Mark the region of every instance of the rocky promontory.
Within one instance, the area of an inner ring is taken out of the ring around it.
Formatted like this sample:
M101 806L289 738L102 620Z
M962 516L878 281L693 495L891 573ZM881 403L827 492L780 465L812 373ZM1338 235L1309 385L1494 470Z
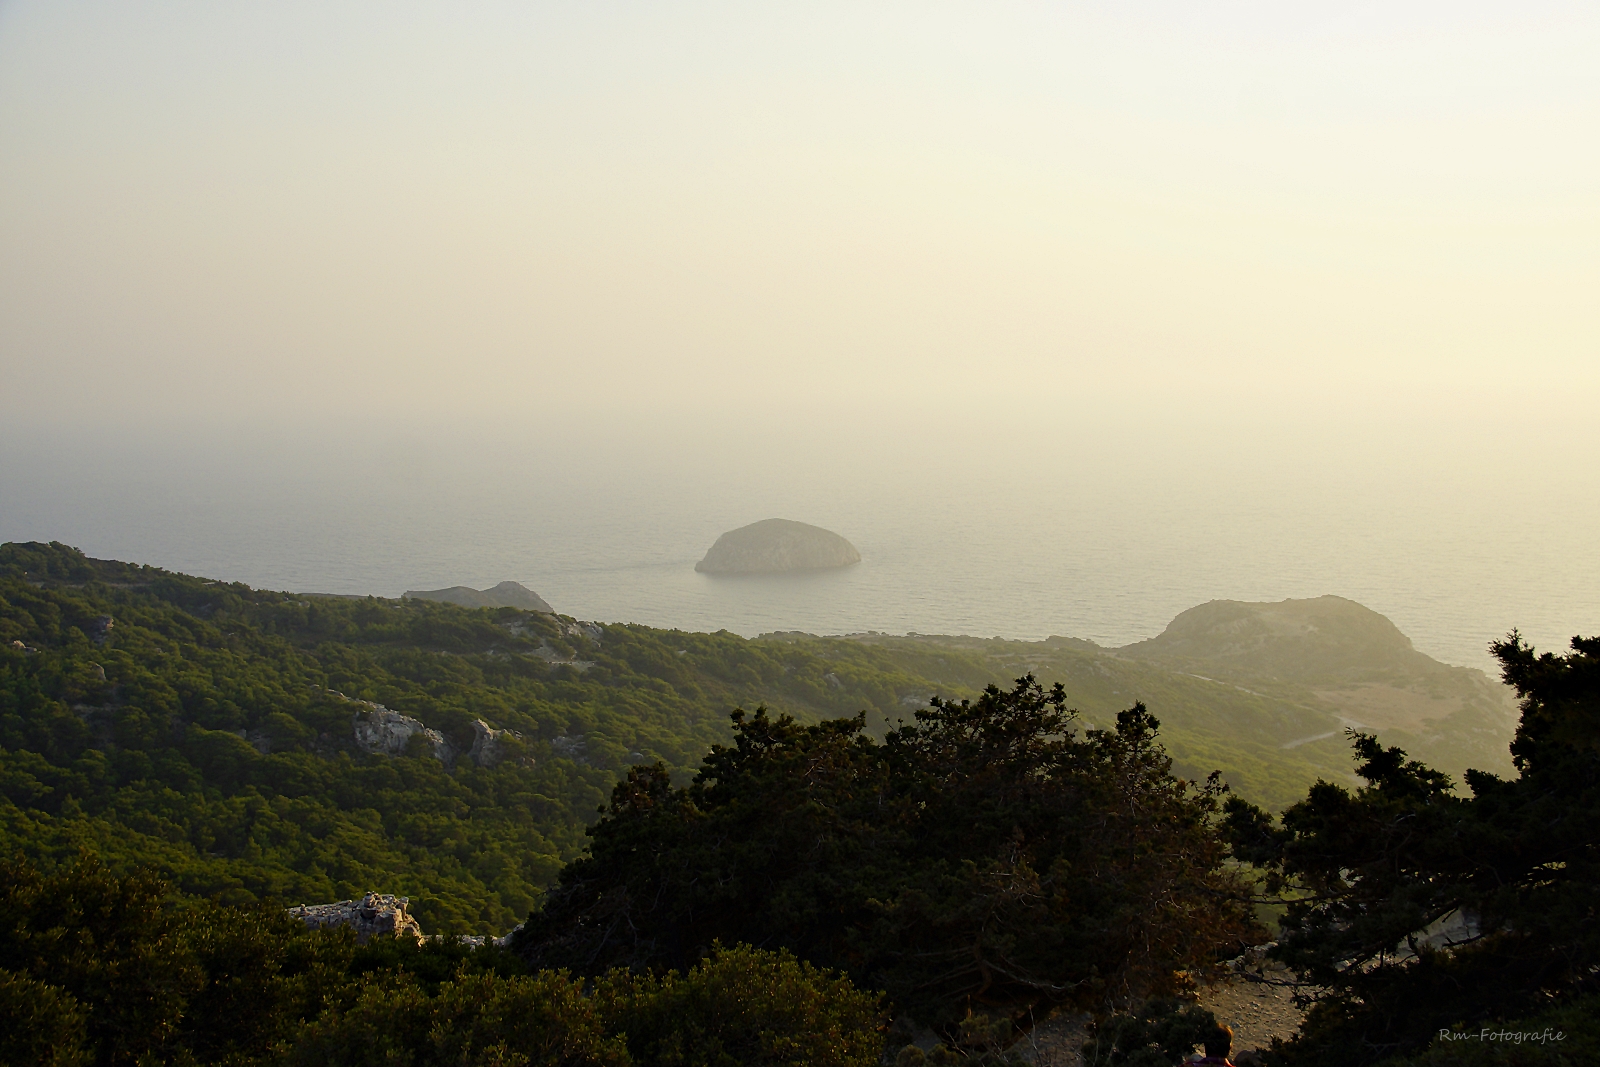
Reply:
M861 556L855 547L842 536L819 527L791 520L773 518L760 521L722 534L695 568L699 572L711 574L768 574L829 569L847 566L860 562Z
M458 586L435 590L411 590L404 593L402 598L451 603L466 607L509 607L553 615L554 610L541 596L516 581L504 581L489 589L475 590L465 586Z

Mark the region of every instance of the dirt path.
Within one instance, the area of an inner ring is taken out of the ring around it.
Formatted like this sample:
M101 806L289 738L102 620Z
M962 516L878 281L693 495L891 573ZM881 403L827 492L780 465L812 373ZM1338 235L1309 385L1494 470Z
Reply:
M1219 1022L1231 1027L1235 1035L1235 1057L1248 1050L1267 1047L1274 1037L1286 1039L1298 1030L1304 1013L1293 1004L1293 990L1286 986L1241 978L1233 981L1207 985L1199 991L1198 1003L1213 1012ZM1036 1067L1081 1067L1081 1047L1088 1039L1088 1016L1058 1013L1045 1020L1011 1050ZM1288 972L1278 967L1262 971L1263 977L1277 981L1288 980Z
M1240 979L1204 987L1199 996L1200 1005L1212 1011L1218 1022L1229 1026L1234 1030L1236 1051L1267 1048L1273 1038L1287 1039L1295 1033L1305 1015L1293 1002L1293 991L1290 987ZM1265 970L1264 977L1286 982L1289 973L1281 968Z

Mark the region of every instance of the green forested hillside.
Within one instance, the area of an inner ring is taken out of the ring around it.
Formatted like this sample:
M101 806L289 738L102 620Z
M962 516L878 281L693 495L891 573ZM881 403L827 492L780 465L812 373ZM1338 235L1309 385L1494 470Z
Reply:
M1210 603L1180 614L1160 639L1110 650L1086 641L1055 637L1036 642L964 637L856 635L844 640L881 649L898 668L941 684L982 685L981 679L1010 679L1029 672L1045 682L1061 681L1087 722L1105 726L1135 698L1159 712L1163 739L1183 773L1194 776L1219 767L1235 790L1275 809L1296 800L1315 777L1350 781L1347 727L1372 734L1459 778L1468 767L1510 774L1509 746L1517 716L1511 690L1478 670L1446 665L1417 652L1388 619L1352 601L1331 597L1268 604ZM821 651L840 640L771 634L762 640L804 641ZM1187 628L1195 639L1175 648L1168 635ZM1255 626L1261 616L1292 625Z
M1133 659L1078 639L1052 638L1038 642L970 638L869 634L840 638L816 638L800 635L767 635L757 642L781 641L823 657L842 656L848 651L870 649L898 673L918 678L923 683L885 713L889 718L906 717L931 694L965 696L991 681L1013 679L1029 673L1047 684L1062 683L1084 726L1110 727L1118 712L1141 700L1161 720L1161 735L1179 774L1198 779L1218 768L1233 789L1273 809L1293 802L1316 778L1343 779L1350 775L1348 747L1339 719L1301 690L1287 687L1271 694ZM836 675L867 690L871 679L856 680L842 669Z
M1316 777L1344 778L1350 766L1337 718L1292 696L1266 696L1060 638L1038 643L914 637L696 634L623 624L599 626L549 614L408 600L325 598L260 590L87 557L63 545L0 546L0 848L51 864L87 846L117 868L150 863L186 892L240 902L269 898L291 903L342 899L373 888L408 895L425 930L501 933L523 918L562 865L585 847L584 833L626 766L659 762L684 782L712 744L730 739L728 711L765 705L805 723L866 711L874 735L938 695L961 699L1032 670L1046 684L1060 681L1089 724L1104 725L1139 699L1163 722L1162 736L1179 772L1197 777L1218 767L1236 791L1273 809L1298 798ZM350 728L362 700L417 718L466 752L476 719L520 734L497 765L480 767L464 757L443 764L418 737L402 756L373 755L358 749Z
M735 636L682 634L632 626L585 627L551 615L410 601L320 599L260 591L140 567L93 561L63 546L7 545L0 554L0 847L42 857L70 855L83 844L113 861L154 863L188 892L238 899L332 900L378 886L414 897L416 913L432 931L503 931L526 915L540 890L582 845L584 830L629 761L692 768L712 742L727 736L727 711L770 690L833 713L855 709L814 656L752 645ZM443 765L425 750L394 758L362 753L350 736L354 700L374 701L427 722L466 749L474 717L524 736L499 766Z

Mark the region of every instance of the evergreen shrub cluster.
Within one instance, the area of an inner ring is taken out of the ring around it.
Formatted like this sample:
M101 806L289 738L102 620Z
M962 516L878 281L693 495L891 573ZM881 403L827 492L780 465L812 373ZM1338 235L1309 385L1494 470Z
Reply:
M862 1067L877 1062L884 1019L877 997L785 953L719 945L683 974L609 974L587 983L560 971L531 971L505 949L384 937L359 946L350 930L311 930L268 907L240 908L172 898L170 885L146 874L115 876L89 856L46 875L22 860L0 863L0 1062L8 1067L115 1067L138 1064L215 1064L236 1067L612 1067L725 1067L729 1064Z
M1303 1030L1278 1052L1286 1063L1325 1067L1419 1060L1431 1064L1574 1064L1592 1061L1600 1025L1600 911L1600 639L1573 638L1569 655L1538 654L1514 633L1491 647L1521 698L1521 721L1511 748L1517 775L1510 779L1469 770L1463 796L1448 777L1363 734L1353 736L1361 787L1321 782L1277 820L1235 797L1227 801L1227 829L1238 855L1259 866L1288 902L1275 955L1316 992Z
M1141 704L1122 712L1114 729L1076 732L1063 693L1024 677L1008 692L991 686L977 701L937 701L879 743L865 733L861 717L805 726L785 717L735 714L735 743L713 748L692 784L675 789L663 768L634 768L616 789L607 815L592 829L589 854L568 865L542 907L514 937L512 946L532 962L596 975L612 968L683 968L717 942L782 947L887 993L898 1008L958 1043L963 1022L978 1013L1021 1023L1063 1005L1098 1007L1181 991L1197 975L1265 937L1252 918L1252 888L1234 867L1214 823L1226 791L1214 778L1198 785L1176 778L1155 735L1159 724Z

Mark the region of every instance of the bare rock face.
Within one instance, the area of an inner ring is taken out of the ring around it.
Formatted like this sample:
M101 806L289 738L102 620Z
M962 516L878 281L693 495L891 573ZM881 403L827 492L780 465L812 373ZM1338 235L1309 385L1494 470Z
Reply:
M553 751L559 756L587 765L586 749L587 743L582 733L569 736L564 734L552 739L550 743Z
M451 766L461 754L440 731L428 727L418 719L391 710L382 705L366 701L351 701L359 706L352 717L353 742L363 751L376 754L399 755L404 753L412 737L420 735L428 742L435 758ZM481 718L473 722L474 737L466 755L478 767L494 766L505 757L503 740L507 738L521 739L521 735L514 731L493 728Z
M404 753L411 737L420 734L428 741L436 758L446 763L453 762L456 752L441 732L428 727L419 720L388 709L382 705L358 700L359 707L351 719L355 744L365 752L389 755L399 755Z
M520 738L521 735L514 731L493 729L482 718L473 721L474 739L468 755L472 762L479 767L489 767L499 763L504 756L502 739L507 737Z
M369 892L359 901L347 900L331 904L302 905L288 909L289 917L301 919L309 927L350 926L355 930L358 941L364 943L373 936L407 937L422 940L424 936L418 923L408 912L409 898Z
M404 592L403 598L445 602L467 607L508 607L553 615L554 609L541 597L516 581L504 581L489 589L475 590L465 586L423 591L415 590Z
M409 898L369 892L360 901L346 900L331 904L301 905L287 909L289 917L299 919L309 927L318 928L349 926L354 930L359 943L364 943L374 936L408 937L420 941L437 940L446 935L426 935L417 920L408 914ZM488 945L506 945L523 925L519 925L503 936L466 935L454 939L473 948Z
M828 569L847 566L860 562L861 555L850 542L838 534L812 525L785 519L768 519L722 534L695 568L698 572L713 574L767 574Z

